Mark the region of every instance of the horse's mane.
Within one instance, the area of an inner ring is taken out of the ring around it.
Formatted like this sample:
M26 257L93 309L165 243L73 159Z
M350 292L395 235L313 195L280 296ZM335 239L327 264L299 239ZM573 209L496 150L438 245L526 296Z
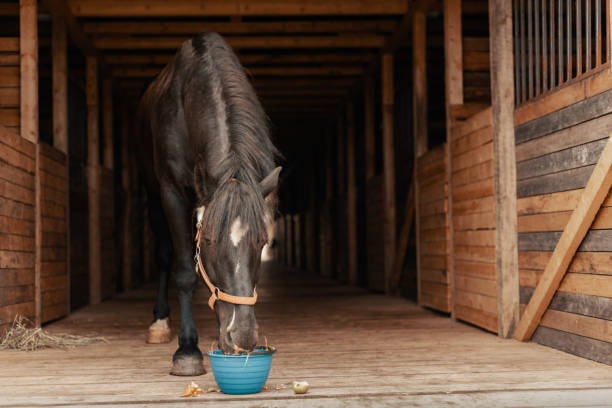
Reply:
M259 191L259 182L275 168L275 158L280 155L270 140L268 119L237 58L228 44L217 33L203 33L192 39L192 44L198 58L210 76L220 87L220 100L224 104L229 146L226 154L215 167L213 177L216 181L217 187L208 201L204 223L206 234L217 240L221 234L229 234L230 224L239 216L243 225L249 225L248 236L254 239L265 239L265 229L264 218L266 209L263 197Z

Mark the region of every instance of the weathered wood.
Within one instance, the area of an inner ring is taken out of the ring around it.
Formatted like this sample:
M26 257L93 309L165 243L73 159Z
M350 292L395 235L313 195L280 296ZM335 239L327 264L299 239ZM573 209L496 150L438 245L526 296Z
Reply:
M38 35L37 2L34 0L20 0L20 96L20 124L22 137L34 143L38 142Z
M113 117L114 119L113 108L113 81L109 78L105 78L103 81L103 104L102 108L103 116L103 163L105 168L113 170L113 161L114 151L113 146L114 132Z
M349 284L354 285L358 284L358 253L357 206L357 181L356 177L355 120L354 107L353 103L349 101L346 108L346 137L347 145L346 156L347 178L347 212L348 264L348 278Z
M101 245L100 222L100 174L99 151L99 119L98 62L97 57L86 57L86 85L87 115L88 156L87 160L88 172L89 244L89 296L91 305L101 303Z
M551 133L591 120L612 112L612 90L610 90L573 104L526 123L520 125L516 127L516 142L521 143L544 136Z
M554 310L587 316L600 319L612 320L612 299L607 297L594 296L580 293L570 293L562 291L558 291L554 296L548 308L550 310ZM534 288L530 287L521 286L520 290L521 296L521 304L528 304L534 292Z
M612 365L612 343L605 342L554 329L543 327L539 327L534 334L533 340L538 343L589 359L601 362L605 364Z
M119 0L71 0L69 6L76 17L192 17L231 16L235 15L244 16L281 16L334 15L400 15L406 12L408 5L405 1L401 0L354 2L350 0L336 0L332 2L315 2L300 0L288 0L281 3L263 0L237 3L218 0L210 1L203 3L194 3L188 0L177 0L170 3L160 1L136 0L129 3Z
M394 59L392 54L383 54L381 63L382 69L382 119L384 186L384 249L385 263L384 270L385 292L389 293L391 289L389 285L392 273L396 248L396 217L395 194L395 159L394 136L393 118L394 96L394 68L393 63Z
M234 49L257 49L290 48L380 48L385 44L385 37L377 34L350 34L339 36L228 36L224 38ZM95 38L94 46L99 49L112 49L116 50L129 49L173 50L179 47L189 37L128 37L107 36Z
M67 61L67 39L66 26L64 20L55 16L52 21L52 61L53 79L52 83L53 93L53 143L56 148L65 153L68 151L68 114L67 110L68 98L68 91L67 82L68 78Z
M607 142L607 137L601 139L566 149L554 152L535 158L520 162L516 166L517 179L520 180L542 176L547 174L556 173L567 170L595 164L599 158Z
M595 166L596 165L590 165L533 178L521 180L517 182L517 197L520 198L545 194L563 191L579 189L584 187Z
M612 275L612 254L608 252L577 252L572 261L567 272L597 274ZM519 265L521 269L536 269L544 270L553 252L522 251L519 254Z
M524 251L553 251L560 239L562 232L538 232L520 233L518 238L519 246L519 250ZM584 239L578 247L578 252L608 252L612 251L612 244L610 240L612 239L612 230L606 229L602 230L591 230L587 232Z
M587 233L590 226L598 210L608 193L612 184L612 141L609 141L591 175L583 194L559 241L529 304L514 334L515 338L523 341L531 337L560 283L574 254Z

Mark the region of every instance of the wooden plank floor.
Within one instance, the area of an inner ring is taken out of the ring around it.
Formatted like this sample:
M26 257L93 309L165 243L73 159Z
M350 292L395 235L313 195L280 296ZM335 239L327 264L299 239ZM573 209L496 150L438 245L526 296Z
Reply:
M297 271L285 271L267 264L257 309L261 338L278 347L268 383L271 389L255 395L235 396L213 393L193 398L183 398L180 393L191 379L205 390L215 384L211 373L193 378L168 375L172 353L176 348L176 338L168 345L146 345L144 340L151 317L153 290L149 288L131 292L99 305L85 308L47 327L51 331L103 335L111 342L69 350L48 350L33 352L0 351L0 407L95 406L172 406L188 404L230 407L248 407L447 406L493 407L612 406L612 368L534 344L502 339L478 329L422 309L405 300L370 293L360 289L344 287ZM215 340L216 320L206 305L206 292L200 288L195 306L202 350L207 350ZM284 386L294 380L306 380L312 385L308 395L298 396ZM178 307L174 304L172 315L174 330L178 321Z

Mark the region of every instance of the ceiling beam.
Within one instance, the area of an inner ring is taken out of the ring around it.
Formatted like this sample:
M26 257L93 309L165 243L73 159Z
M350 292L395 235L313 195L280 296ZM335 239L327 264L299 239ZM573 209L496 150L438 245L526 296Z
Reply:
M309 77L312 76L357 76L363 74L363 70L359 67L342 66L340 67L254 67L246 70L249 75L258 77L299 76ZM161 68L120 67L113 69L113 75L117 77L132 77L141 78L154 77L160 72Z
M80 17L185 17L210 16L293 16L316 15L400 15L405 13L408 5L405 0L331 0L323 1L301 0L208 0L204 1L182 0L169 1L165 0L69 0L70 5L73 15Z
M314 54L243 54L238 56L241 63L246 66L260 64L322 64L355 63L365 63L370 61L373 55L372 53L363 52L361 53L336 53ZM105 59L109 65L142 65L146 66L157 65L166 65L175 54L158 54L136 55L132 54L120 55L106 55Z
M380 20L370 20L302 21L236 22L187 21L183 22L171 21L142 21L138 20L120 21L87 22L83 25L85 33L94 34L182 35L195 35L204 31L217 32L224 35L231 34L309 33L344 33L355 32L386 33L393 32L397 23L396 19L386 19Z
M300 48L312 48L316 49L327 48L381 48L385 43L385 37L380 35L366 35L355 34L351 35L323 36L246 36L224 37L229 45L237 49L256 49L285 48L289 49ZM170 49L174 50L181 46L189 38L181 37L135 37L113 36L105 36L94 39L94 45L99 49Z

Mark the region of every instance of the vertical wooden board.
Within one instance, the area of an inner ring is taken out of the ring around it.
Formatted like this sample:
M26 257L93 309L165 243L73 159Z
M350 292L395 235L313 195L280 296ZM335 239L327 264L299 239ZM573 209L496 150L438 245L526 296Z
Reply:
M394 68L393 63L394 59L392 54L382 54L382 121L383 145L384 207L384 270L385 292L389 293L390 289L389 285L392 274L396 247L396 215L395 192L395 150L393 120L394 92Z
M20 92L21 96L20 103L20 107L21 119L20 124L22 137L34 143L38 140L38 32L37 0L20 0Z
M355 123L354 104L350 101L347 105L346 117L347 133L347 199L347 231L348 253L348 282L352 285L356 285L358 280L358 264L357 210L357 192L355 138Z
M53 97L52 101L53 107L53 143L56 148L67 154L68 144L68 94L67 79L68 75L67 58L67 38L66 25L64 20L55 16L52 20L52 87Z

